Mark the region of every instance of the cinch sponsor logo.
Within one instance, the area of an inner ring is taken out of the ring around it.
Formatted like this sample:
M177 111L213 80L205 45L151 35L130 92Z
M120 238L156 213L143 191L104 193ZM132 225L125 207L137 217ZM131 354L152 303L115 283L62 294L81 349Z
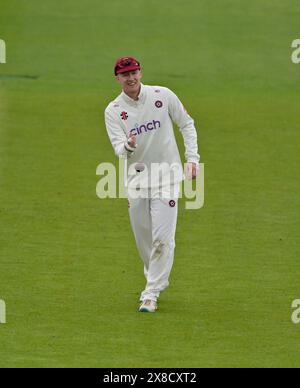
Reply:
M161 122L159 121L154 120L146 124L144 124L140 126L137 124L136 123L136 127L130 130L130 133L136 136L141 134L142 132L146 132L150 131L155 130L161 127Z

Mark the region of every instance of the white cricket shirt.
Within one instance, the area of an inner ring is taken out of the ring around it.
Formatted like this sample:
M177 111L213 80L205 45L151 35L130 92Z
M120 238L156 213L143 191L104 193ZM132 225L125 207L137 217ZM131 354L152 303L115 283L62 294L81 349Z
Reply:
M165 185L178 183L184 179L183 169L174 133L173 122L179 127L184 139L186 161L198 163L200 159L198 152L197 135L193 120L187 112L178 97L169 88L158 86L150 86L142 84L140 93L137 102L123 92L112 102L108 105L105 111L105 123L110 140L117 156L128 158L128 187L154 188ZM131 133L137 136L137 148L132 152L127 150L124 145ZM139 162L145 166L145 170L137 173L133 167ZM160 166L158 175L158 166Z

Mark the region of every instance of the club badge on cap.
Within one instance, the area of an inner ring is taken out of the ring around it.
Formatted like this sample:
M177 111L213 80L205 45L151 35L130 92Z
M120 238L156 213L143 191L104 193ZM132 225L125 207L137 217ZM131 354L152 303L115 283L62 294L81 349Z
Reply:
M133 57L123 57L118 59L115 65L114 70L115 75L116 75L127 72L136 70L140 70L140 63Z

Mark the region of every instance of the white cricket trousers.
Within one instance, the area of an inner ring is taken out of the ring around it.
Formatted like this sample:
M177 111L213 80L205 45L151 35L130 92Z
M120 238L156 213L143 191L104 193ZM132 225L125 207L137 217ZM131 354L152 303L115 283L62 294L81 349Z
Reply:
M136 195L132 196L128 190L129 213L131 224L139 253L144 264L144 274L146 278L146 287L141 296L140 301L148 299L156 301L163 290L168 287L170 273L173 265L175 245L175 238L178 210L179 185L175 185L170 189L161 189L156 191L145 189L149 194L150 198L136 198Z

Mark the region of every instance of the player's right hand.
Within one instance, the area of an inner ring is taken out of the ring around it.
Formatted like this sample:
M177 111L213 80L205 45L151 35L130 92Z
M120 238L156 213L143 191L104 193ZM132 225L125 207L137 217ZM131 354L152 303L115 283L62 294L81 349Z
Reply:
M130 135L127 141L128 145L133 148L135 148L137 144L136 141L136 136L134 135Z

